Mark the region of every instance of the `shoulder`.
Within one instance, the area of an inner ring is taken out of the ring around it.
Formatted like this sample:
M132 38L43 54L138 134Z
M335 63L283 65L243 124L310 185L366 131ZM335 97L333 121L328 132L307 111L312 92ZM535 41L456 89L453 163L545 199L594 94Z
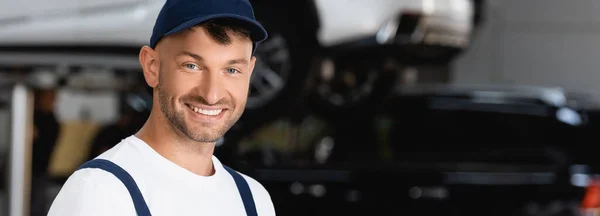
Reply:
M48 215L52 216L55 215L67 216L74 215L135 215L135 210L130 196L127 189L121 181L112 174L106 171L94 168L88 168L76 171L67 180L56 197L52 204Z
M52 204L48 215L52 216L55 215L67 216L74 215L135 215L135 211L132 199L125 185L114 174L98 168L87 168L80 169L71 174L58 193ZM122 142L97 157L97 159L103 159L111 161L126 169L127 166L123 167L122 155L129 152Z

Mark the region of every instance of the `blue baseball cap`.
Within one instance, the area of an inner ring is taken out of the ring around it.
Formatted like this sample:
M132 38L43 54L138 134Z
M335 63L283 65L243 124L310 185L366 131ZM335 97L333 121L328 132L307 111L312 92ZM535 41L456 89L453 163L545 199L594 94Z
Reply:
M250 32L250 37L253 43L253 54L259 42L266 40L268 36L267 32L264 28L255 18L252 6L248 0L167 0L160 11L154 26L150 42L150 47L154 48L160 39L166 36L176 33L212 19L232 19L236 20Z

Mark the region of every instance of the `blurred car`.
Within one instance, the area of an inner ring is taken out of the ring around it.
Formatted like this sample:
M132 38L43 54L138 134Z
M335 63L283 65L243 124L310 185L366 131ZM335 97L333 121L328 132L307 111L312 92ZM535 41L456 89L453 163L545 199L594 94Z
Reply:
M436 85L399 86L379 103L372 103L370 108L336 113L303 112L303 117L286 116L266 127L245 135L241 140L237 167L257 179L271 192L279 215L329 215L333 214L354 215L396 214L417 215L579 215L579 206L590 179L597 175L593 155L586 154L592 141L587 140L592 120L588 114L598 106L587 98L578 97L559 88L516 86Z
M321 54L337 56L350 52L359 54L370 48L391 48L389 55L395 56L402 55L405 60L412 57L447 62L468 47L472 33L482 17L482 0L379 0L375 1L337 0L285 1L251 0L258 20L266 27L270 36L257 50L258 62L252 77L249 98L246 106L248 115L243 116L242 122L251 126L260 125L264 119L272 119L281 114L285 108L293 106L301 95L308 78ZM21 67L54 71L66 79L68 84L91 89L102 83L101 88L116 88L133 85L129 83L122 84L122 80L133 81L144 86L137 58L139 47L148 43L154 21L165 0L114 0L97 2L64 0L49 2L41 0L26 1L36 7L26 7L22 2L6 2L0 8L0 66L11 69ZM98 77L113 80L109 82L94 82ZM99 73L115 75L117 79L109 78Z
M402 64L416 63L426 61L447 66L455 57L468 48L471 38L480 22L483 12L483 0L381 0L373 1L337 0L285 1L251 0L257 18L269 32L270 37L259 46L256 52L258 61L253 74L245 114L233 128L231 134L258 128L284 115L304 100L306 94L314 95L326 106L331 106L336 113L339 108L336 101L330 98L339 98L335 80L347 80L345 68L361 68L350 73L361 76L361 69L368 69L367 78L388 79L380 69L388 58L400 59ZM17 2L6 3L0 9L0 75L7 74L15 81L26 79L25 75L46 72L56 73L64 87L85 91L109 90L131 95L124 98L138 98L132 102L139 112L146 113L151 100L138 60L139 47L148 43L155 17L166 0L114 0L98 2L84 2L65 0L50 3L40 0L26 2L37 6L24 11L23 3ZM361 92L358 98L353 94L341 96L356 98L347 103L342 101L342 106L352 106L365 98L360 95L373 93L363 87L372 83L368 82L350 86L349 92ZM314 83L313 75L328 73L333 70L333 78ZM234 151L236 145L228 145L232 149L220 151ZM373 94L379 94L390 89L381 89ZM449 77L449 71L443 71L443 77ZM333 63L332 70L322 69ZM355 60L370 55L370 59ZM317 88L320 94L313 94Z

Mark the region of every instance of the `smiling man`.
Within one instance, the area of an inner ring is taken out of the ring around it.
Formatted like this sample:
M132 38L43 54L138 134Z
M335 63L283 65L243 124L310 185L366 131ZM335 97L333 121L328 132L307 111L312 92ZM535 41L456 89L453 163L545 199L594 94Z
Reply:
M157 18L149 46L142 47L139 58L147 84L154 89L152 113L144 126L135 134L123 140L114 147L84 165L71 175L52 204L49 215L63 216L80 215L253 215L275 216L275 211L269 194L262 185L255 180L224 165L213 154L215 144L234 124L244 111L249 88L250 79L256 60L253 54L258 42L267 38L267 32L254 18L252 7L247 0L167 0Z

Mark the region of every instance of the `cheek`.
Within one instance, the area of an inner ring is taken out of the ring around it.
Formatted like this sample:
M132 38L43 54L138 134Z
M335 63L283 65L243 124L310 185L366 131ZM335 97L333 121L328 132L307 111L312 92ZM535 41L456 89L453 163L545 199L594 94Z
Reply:
M230 91L233 96L235 101L238 103L245 103L247 99L249 91L249 82L245 81L241 81L243 82L238 82L230 88Z
M167 91L170 97L170 100L177 104L177 101L193 88L193 86L189 84L191 83L191 79L187 78L187 79L180 74L175 71L171 73L163 79L161 79L161 85L163 85L165 91Z

